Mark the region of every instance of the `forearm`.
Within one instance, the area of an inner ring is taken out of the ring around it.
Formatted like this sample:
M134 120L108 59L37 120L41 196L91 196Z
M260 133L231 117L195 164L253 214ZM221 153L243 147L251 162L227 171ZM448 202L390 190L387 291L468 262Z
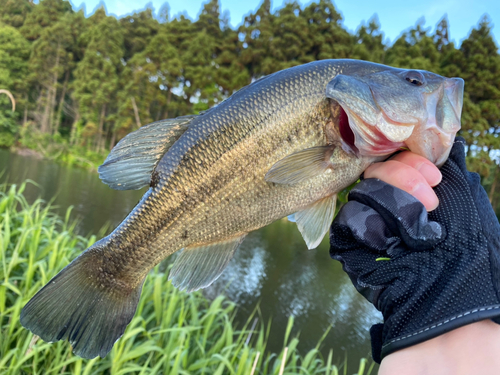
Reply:
M490 375L496 375L500 373L500 325L493 323L490 319L464 326L430 340L421 343L408 348L397 351L384 358L380 366L379 375L398 375L402 374L409 375L468 375L473 374Z

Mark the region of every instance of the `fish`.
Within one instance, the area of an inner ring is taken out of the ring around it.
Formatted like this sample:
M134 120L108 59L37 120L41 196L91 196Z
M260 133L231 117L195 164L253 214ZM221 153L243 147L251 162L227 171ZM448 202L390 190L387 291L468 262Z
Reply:
M438 166L445 162L460 124L464 82L459 78L446 78L427 71L401 69L363 61L345 59L317 61L283 70L257 80L236 92L223 102L203 113L155 122L127 135L115 146L98 170L101 180L112 188L119 190L149 188L134 209L112 233L93 244L48 282L21 310L21 324L48 343L68 339L75 354L84 358L105 357L122 334L135 313L145 278L152 268L167 257L182 249L170 270L169 279L179 289L191 291L206 287L219 277L248 233L287 216L296 223L309 249L317 247L328 230L334 216L337 193L355 182L370 164L384 159L401 149L408 149L427 158Z

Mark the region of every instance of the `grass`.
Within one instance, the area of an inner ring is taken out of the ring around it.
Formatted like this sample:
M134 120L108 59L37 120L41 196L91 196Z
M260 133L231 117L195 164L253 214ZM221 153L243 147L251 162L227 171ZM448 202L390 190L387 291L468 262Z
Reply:
M278 353L270 353L266 348L270 324L254 324L259 315L255 312L243 326L236 324L234 319L237 306L221 296L210 302L199 292L190 294L178 291L167 280L167 274L158 267L151 272L146 280L137 313L123 335L106 358L85 360L73 355L68 342L45 343L21 326L19 322L20 311L29 298L73 258L96 240L95 236L85 238L75 234L75 223L70 220L70 209L62 219L53 213L50 206L39 200L29 205L23 195L24 185L0 186L0 374L74 374L78 375L101 374L230 374L234 375L271 374L323 374L327 375L350 374L345 366L332 364L333 351L325 359L319 350L321 343L304 355L297 352L298 337L291 337L293 318L289 319L282 350ZM361 358L357 375L371 374L374 364Z

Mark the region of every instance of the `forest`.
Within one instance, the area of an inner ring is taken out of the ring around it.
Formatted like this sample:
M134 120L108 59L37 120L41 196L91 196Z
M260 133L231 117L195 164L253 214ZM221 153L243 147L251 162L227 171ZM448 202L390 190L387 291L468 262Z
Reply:
M474 25L468 37L457 46L450 40L449 25L445 15L433 30L420 22L404 32L392 44L386 44L377 17L373 17L352 33L343 26L341 15L331 0L320 0L305 6L293 1L272 12L270 0L266 0L236 28L231 28L227 15L221 14L218 0L210 0L203 5L199 17L194 21L183 16L171 17L165 5L156 15L151 8L119 19L108 15L102 6L87 18L82 10L75 12L66 0L41 0L36 4L31 0L0 0L0 89L10 90L16 100L16 110L12 111L7 95L0 95L0 146L16 150L31 149L43 156L71 164L93 167L101 163L107 153L125 135L152 121L200 112L218 104L237 90L264 75L293 66L327 58L349 58L366 60L398 67L429 70L448 77L461 77L466 81L461 135L466 138L469 168L478 172L496 210L500 209L500 168L500 54L491 33L491 21L486 15Z

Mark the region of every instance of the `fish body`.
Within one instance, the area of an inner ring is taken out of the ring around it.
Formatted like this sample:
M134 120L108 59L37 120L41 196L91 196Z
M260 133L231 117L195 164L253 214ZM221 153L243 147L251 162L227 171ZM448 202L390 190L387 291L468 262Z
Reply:
M25 307L21 315L21 323L46 341L69 339L76 354L88 358L106 355L134 315L144 279L151 268L176 251L184 249L173 265L170 277L175 286L192 291L208 285L218 277L247 233L292 213L309 248L317 247L327 230L333 217L337 193L357 180L366 167L403 147L424 155L437 164L444 163L453 137L459 127L463 83L426 72L401 70L377 64L351 60L324 60L284 70L258 80L203 114L150 124L129 135L119 143L99 170L102 181L117 189L139 188L149 183L150 188L126 219L108 236L95 243L49 282Z

